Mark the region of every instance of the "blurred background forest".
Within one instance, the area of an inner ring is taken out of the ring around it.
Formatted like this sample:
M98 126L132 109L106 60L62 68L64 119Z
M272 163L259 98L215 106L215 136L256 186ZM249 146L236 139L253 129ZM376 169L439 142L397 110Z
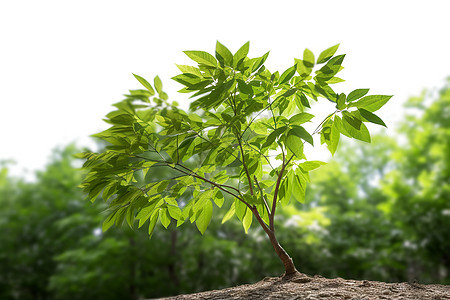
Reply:
M205 235L201 236L196 227L186 224L176 230L156 230L150 241L145 227L132 230L126 226L101 233L104 205L100 199L93 204L86 200L78 186L82 177L78 168L81 164L73 155L81 150L70 145L56 151L46 168L38 173L36 182L8 176L8 162L4 161L0 166L0 299L127 299L148 298L221 288L259 281L267 276L279 276L283 268L260 227L253 226L246 236L239 220L220 224L221 217L228 209L215 210L215 216ZM441 90L426 92L407 101L402 125L388 130L398 132L393 139L382 134L373 136L372 144L357 143L344 138L335 157L325 166L312 173L312 182L307 191L307 200L304 205L294 204L281 210L277 220L279 241L293 258L300 271L312 275L386 281L417 281L423 283L450 284L450 81Z

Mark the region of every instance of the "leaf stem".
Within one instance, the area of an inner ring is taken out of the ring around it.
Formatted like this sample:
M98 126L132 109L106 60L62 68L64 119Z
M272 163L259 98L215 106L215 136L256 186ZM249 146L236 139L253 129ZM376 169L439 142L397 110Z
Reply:
M319 130L321 126L335 114L340 110L336 110L336 111L328 115L318 126L312 134L313 135L319 132L321 130Z

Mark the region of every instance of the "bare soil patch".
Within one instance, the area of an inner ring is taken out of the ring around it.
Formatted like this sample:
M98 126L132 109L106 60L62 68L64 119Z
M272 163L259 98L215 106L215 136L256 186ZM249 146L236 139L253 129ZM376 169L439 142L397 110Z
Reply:
M266 278L254 284L249 284L221 290L216 290L185 295L163 298L161 299L172 300L217 299L287 299L292 300L311 299L349 299L354 300L389 299L450 299L450 286L433 284L429 285L414 283L390 283L371 281L346 280L341 278L329 279L319 276L313 277L301 274L299 274L291 278L274 277L270 278Z

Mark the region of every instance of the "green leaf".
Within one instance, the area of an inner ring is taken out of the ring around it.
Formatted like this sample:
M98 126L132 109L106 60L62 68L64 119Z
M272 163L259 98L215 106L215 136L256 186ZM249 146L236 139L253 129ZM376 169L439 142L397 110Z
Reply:
M337 149L338 144L340 139L340 132L338 126L338 125L335 120L332 125L331 128L330 139L330 143L326 144L328 145L328 148L331 154L334 155Z
M192 208L194 204L194 202L191 198L191 201L190 201L183 207L182 212L182 218L187 220L188 218L191 222L191 223L195 220L191 220L191 215L194 215Z
M225 215L222 220L222 224L228 221L235 213L235 202L233 202L230 208Z
M352 138L351 137L345 129L343 123L342 119L339 116L335 115L333 125L335 125L337 130L344 135L350 138Z
M194 212L199 211L204 208L204 207L210 200L214 191L215 190L210 189L206 191L201 193L198 200L195 204L193 208Z
M238 219L242 221L245 215L247 208L246 204L239 200L240 199L235 199L234 204L235 202L235 212Z
M297 67L298 66L294 65L283 72L279 79L279 85L281 85L289 81L295 74Z
M303 156L303 143L300 137L298 137L292 129L288 132L286 140L286 145L292 152L297 158L301 159Z
M156 191L159 193L160 193L165 190L169 183L169 180L163 180L165 181L160 181L157 185Z
M344 55L339 55L334 57L328 61L326 65L323 66L320 70L316 72L317 74L317 79L320 84L322 88L325 88L326 84L327 81L332 79L343 67L341 66L343 61L345 57L345 53Z
M349 107L353 107L362 108L370 112L373 112L381 108L392 96L382 95L370 95L372 96L367 96L363 98L356 102L352 102L349 106Z
M162 208L160 212L161 224L167 229L170 224L171 220L169 213L167 208Z
M325 84L322 85L316 84L314 88L319 94L331 102L334 102L334 104L337 100L337 95L329 85Z
M297 67L297 71L299 75L303 78L304 78L308 77L311 73L312 72L312 68L310 68L306 67L304 62L302 61L304 60L296 59L295 60Z
M201 210L199 215L195 222L198 229L202 235L203 235L207 228L211 220L213 210L213 206L211 201L209 199L205 205L204 205L202 210Z
M148 232L149 233L149 237L151 238L153 234L155 227L156 224L159 217L159 213L160 209L158 209L153 212L153 213L150 220Z
M154 95L155 93L154 89L153 88L149 83L147 80L140 76L133 73L134 77L152 94L150 95Z
M307 98L304 93L301 93L299 97L300 97L301 104L305 107L311 108L311 107Z
M246 83L241 79L237 79L238 83L238 87L239 91L243 93L248 95L252 95L253 94L253 90L251 86Z
M347 102L352 102L358 99L359 99L364 96L369 92L369 89L356 89L349 94L347 98Z
M281 95L281 97L285 97L286 98L291 96L297 92L297 88L291 88Z
M247 42L234 54L233 59L233 67L238 67L246 57L249 51L249 42Z
M130 206L127 210L126 215L126 220L131 229L133 229L133 227L135 219L134 210L134 206Z
M262 150L263 149L272 145L279 136L286 131L287 127L288 126L283 126L274 130L274 131L269 134L266 140L262 146Z
M303 56L303 63L306 67L311 68L315 67L314 66L315 59L314 55L310 50L306 48L304 51Z
M289 119L289 123L295 125L299 125L308 122L313 118L314 118L314 115L307 113L300 113L293 116Z
M381 125L385 127L387 127L383 120L376 115L362 108L359 108L358 110L361 116L368 121L375 124Z
M159 77L160 76L156 76L154 79L154 84L156 91L160 94L162 91L162 83Z
M192 113L188 115L188 119L193 122L202 123L203 123L203 119L197 114Z
M309 143L313 146L313 138L302 126L294 125L292 127L292 133L301 138Z
M199 69L195 67L187 65L180 65L176 64L177 67L182 73L187 74L192 74L197 76L198 77L202 77L202 75Z
M215 58L210 54L206 52L202 51L183 51L187 56L196 62L200 64L202 64L213 67L217 67L217 62Z
M116 193L117 189L117 184L114 182L112 182L106 186L102 193L102 198L106 201L114 194Z
M340 44L337 44L321 52L317 60L317 64L319 64L327 62L336 52Z
M362 123L361 124L360 130L355 129L355 128L346 122L344 121L342 124L347 133L352 137L359 140L370 143L371 141L370 134L366 126Z
M100 182L94 185L93 183L89 192L89 198L93 199L94 200L99 196L101 192L108 183L107 181L100 181ZM96 182L98 182L97 180Z
M102 227L102 231L104 232L108 230L114 223L116 219L116 213L114 212L103 222Z
M182 214L181 209L177 206L172 205L168 205L167 208L170 215L170 216L176 220L180 220L182 218Z
M294 171L291 170L288 174L288 187L289 191L288 194L292 195L298 202L303 203L305 198L306 182L303 177L302 172L299 167Z
M249 229L252 223L253 213L252 214L251 210L247 209L246 213L242 221L244 229L246 234L248 233L248 229Z
M308 161L304 162L299 164L299 165L302 169L306 171L310 171L318 168L323 165L324 165L328 164L326 162L318 161Z
M154 211L155 207L159 207L159 206L162 202L162 198L161 200L159 195L152 199L152 200L150 205L145 207L141 209L135 218L140 220L139 223L139 228L143 226L143 225L152 215Z
M346 107L345 103L346 97L347 96L343 93L341 93L338 98L337 101L336 109L337 108L339 110L345 109Z
M254 63L252 67L252 72L256 71L257 70L263 65L267 58L269 54L269 52L266 53L261 57L257 59Z
M327 84L334 84L338 83L345 82L345 80L338 77L332 77L331 79L327 81Z
M215 55L217 59L222 65L231 66L232 66L233 56L233 55L227 47L226 47L218 41L217 40L216 45Z
M278 200L283 204L281 205L287 205L289 202L292 195L292 192L290 188L288 188L288 178L282 180L281 184L280 184Z
M184 73L173 77L172 76L172 80L174 80L181 84L185 85L188 89L187 92L202 89L208 85L213 81L209 79L204 79L200 77L197 75L190 73Z
M344 111L342 112L343 116L343 120L347 123L354 127L356 130L360 130L360 129L362 122L362 121L357 118L353 115L347 111Z
M220 208L221 208L224 202L224 197L221 191L219 190L218 190L215 195L214 200L215 204Z

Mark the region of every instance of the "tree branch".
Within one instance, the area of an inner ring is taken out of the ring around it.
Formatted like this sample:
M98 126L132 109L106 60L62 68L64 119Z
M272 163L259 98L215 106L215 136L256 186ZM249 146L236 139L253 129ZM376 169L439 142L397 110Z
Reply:
M241 150L242 158L242 163L249 183L250 192L252 196L254 194L253 190L252 183L248 169L246 164L245 163L244 153L242 145L242 142L238 134L237 136L238 140L240 149Z
M269 215L271 214L271 212L267 202L264 196L263 190L262 189L258 182L257 178L256 177L255 175L254 178L255 182L260 190L262 200L263 200L265 207Z
M271 231L274 231L274 216L275 214L277 201L278 195L279 186L280 186L284 171L286 167L292 159L294 155L292 155L286 163L283 160L283 164L279 174L277 180L274 192L274 196L272 205L272 209L269 220L270 222L270 227Z
M236 188L229 186L225 185L221 185L211 181L193 172L189 173L185 171L174 166L172 166L168 163L167 162L167 166L171 167L171 168L189 176L192 176L199 179L204 181L231 195L236 198L240 201L244 203L248 208L252 209L252 206L241 197L225 189L224 187L232 188L232 189L236 190ZM187 168L179 164L176 164L185 168Z
M178 163L177 165L178 165L183 168L187 170L189 172L195 175L197 178L202 179L204 178L202 177L189 168L183 165ZM240 191L236 188L235 187L223 184L217 184L223 187L229 188L234 190L240 194ZM202 178L199 178L200 177Z
M258 212L256 207L254 206L252 207L250 207L250 209L257 219L260 225L266 233L266 234L271 235L273 234L273 231L268 227L267 226L262 219Z

